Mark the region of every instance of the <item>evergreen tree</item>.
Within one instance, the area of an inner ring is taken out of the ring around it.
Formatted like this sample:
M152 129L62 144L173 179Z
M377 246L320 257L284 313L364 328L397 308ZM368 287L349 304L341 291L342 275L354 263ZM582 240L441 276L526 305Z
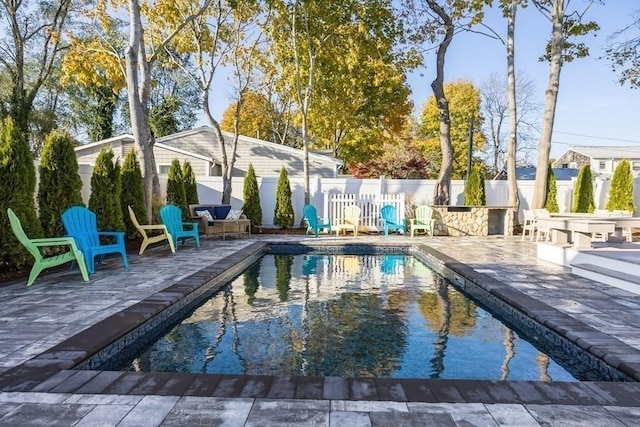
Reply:
M606 207L608 211L619 210L628 210L635 213L635 208L633 190L633 178L629 161L626 159L619 163L614 171L610 185L607 204Z
M286 302L288 298L288 294L290 289L292 276L291 271L293 263L293 255L278 254L274 257L276 272L276 287L280 301L282 302Z
M128 238L134 238L139 237L138 232L132 222L128 210L128 206L131 206L139 223L146 224L147 221L146 210L144 202L144 183L140 166L133 148L126 155L122 168L121 179L121 208Z
M282 228L289 228L293 226L294 222L294 214L291 196L292 194L287 172L283 165L280 173L277 187L276 202L274 213L274 225L280 226Z
M572 212L592 213L595 208L593 190L592 173L589 165L585 165L580 170L576 182L574 190L573 199Z
M16 239L11 229L7 214L7 208L11 208L21 221L26 234L31 238L36 238L42 235L41 225L36 213L34 196L36 180L34 163L25 137L16 126L13 120L9 117L0 122L0 266L23 267L33 262L33 258Z
M555 213L559 212L559 208L557 200L557 185L554 172L550 164L548 167L547 180L547 193L545 203L545 207L548 212Z
M486 198L484 178L479 168L475 166L471 170L465 188L465 205L472 206L484 206L486 203Z
M243 188L243 194L244 204L242 209L244 213L250 221L253 226L258 227L262 226L262 212L258 185L255 170L250 162L245 178Z
M91 194L89 201L88 208L96 214L98 229L105 231L125 231L120 200L121 180L119 162L113 163L114 154L112 150L103 148L98 155L91 179Z
M186 202L186 195L184 181L182 174L182 170L178 159L173 159L168 172L167 189L166 202L181 208L183 216L183 220L188 221L189 219L189 214Z
M61 219L61 214L70 207L77 205L83 205L82 196L82 180L79 174L79 169L71 137L65 132L54 130L46 137L40 159L39 173L38 202L41 223L44 235L48 237L61 236L65 234Z
M191 165L188 161L185 161L182 168L182 172L184 184L185 192L186 203L187 205L199 203L197 188L197 184L195 174Z

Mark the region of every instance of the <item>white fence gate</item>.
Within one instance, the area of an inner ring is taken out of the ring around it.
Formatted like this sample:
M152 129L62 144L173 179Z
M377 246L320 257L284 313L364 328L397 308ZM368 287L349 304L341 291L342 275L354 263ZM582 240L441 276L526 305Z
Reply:
M325 199L324 212L328 214L332 224L337 224L342 217L345 207L354 204L361 209L360 228L369 231L380 231L382 228L380 222L380 210L382 206L391 205L395 207L399 215L404 219L405 205L405 194L384 194L380 195L374 194L349 194L331 193Z

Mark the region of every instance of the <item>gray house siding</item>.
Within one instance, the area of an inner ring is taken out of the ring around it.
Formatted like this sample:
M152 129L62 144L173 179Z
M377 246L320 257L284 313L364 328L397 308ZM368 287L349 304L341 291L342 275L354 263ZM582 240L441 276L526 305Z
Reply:
M304 177L303 166L303 151L294 148L246 137L240 136L238 142L233 176L243 176L251 162L258 177L278 176L283 165L286 169L289 175L293 177ZM212 169L211 176L220 176L221 153L219 149L214 131L207 126L158 139L158 142L187 151L213 158L216 164ZM337 176L337 169L341 162L327 156L309 153L310 176L333 178ZM227 146L227 154L229 157L233 134L223 132Z

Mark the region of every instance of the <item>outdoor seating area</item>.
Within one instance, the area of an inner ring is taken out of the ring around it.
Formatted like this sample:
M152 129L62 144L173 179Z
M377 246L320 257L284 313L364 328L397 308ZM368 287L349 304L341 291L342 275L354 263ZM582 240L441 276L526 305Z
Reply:
M142 225L139 223L131 206L128 206L128 210L132 223L143 238L139 252L140 256L150 244L166 241L169 245L172 253L175 253L174 241L167 229L166 225L162 224L156 224Z
M235 235L239 237L250 237L251 233L251 224L249 219L240 211L232 209L230 205L204 204L190 204L189 210L192 220L198 222L200 231L207 237L220 235L224 241L228 235Z

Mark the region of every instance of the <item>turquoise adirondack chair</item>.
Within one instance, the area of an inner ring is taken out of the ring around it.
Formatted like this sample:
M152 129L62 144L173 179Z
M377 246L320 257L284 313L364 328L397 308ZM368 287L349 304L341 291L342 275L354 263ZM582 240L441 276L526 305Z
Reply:
M124 240L125 232L115 231L98 231L96 216L94 212L82 206L75 206L66 210L61 216L62 222L68 236L73 237L84 256L84 260L89 274L94 274L96 258L97 256L99 265L106 254L116 253L121 255L124 267L128 269L128 262ZM101 237L108 237L115 238L115 243L101 243Z
M326 229L330 234L331 230L331 224L329 219L318 218L317 212L316 208L312 205L309 204L304 206L303 211L303 217L307 224L307 229L305 234L309 234L309 232L314 232L316 237L318 237L319 231L322 229Z
M31 239L25 233L20 221L11 208L7 208L7 212L12 230L18 240L33 256L35 260L28 279L27 286L31 286L39 275L43 270L61 265L68 262L76 261L80 268L84 281L89 281L89 279L82 252L78 249L74 240L72 237L41 238ZM42 255L40 248L47 247L59 247L62 246L68 246L71 250L64 253L46 257Z
M404 235L406 226L404 219L399 219L396 208L391 205L384 205L380 211L381 219L383 227L384 235L388 236L389 231L395 231Z
M183 246L187 238L194 238L197 247L200 247L200 243L198 227L198 222L182 222L182 210L174 205L169 204L161 207L159 211L159 215L162 223L166 226L167 230L173 241L173 247L177 250L178 246L177 241L182 239Z
M435 221L433 217L433 209L429 206L424 205L418 206L415 210L415 218L410 219L410 232L412 238L416 230L424 230L433 237Z

